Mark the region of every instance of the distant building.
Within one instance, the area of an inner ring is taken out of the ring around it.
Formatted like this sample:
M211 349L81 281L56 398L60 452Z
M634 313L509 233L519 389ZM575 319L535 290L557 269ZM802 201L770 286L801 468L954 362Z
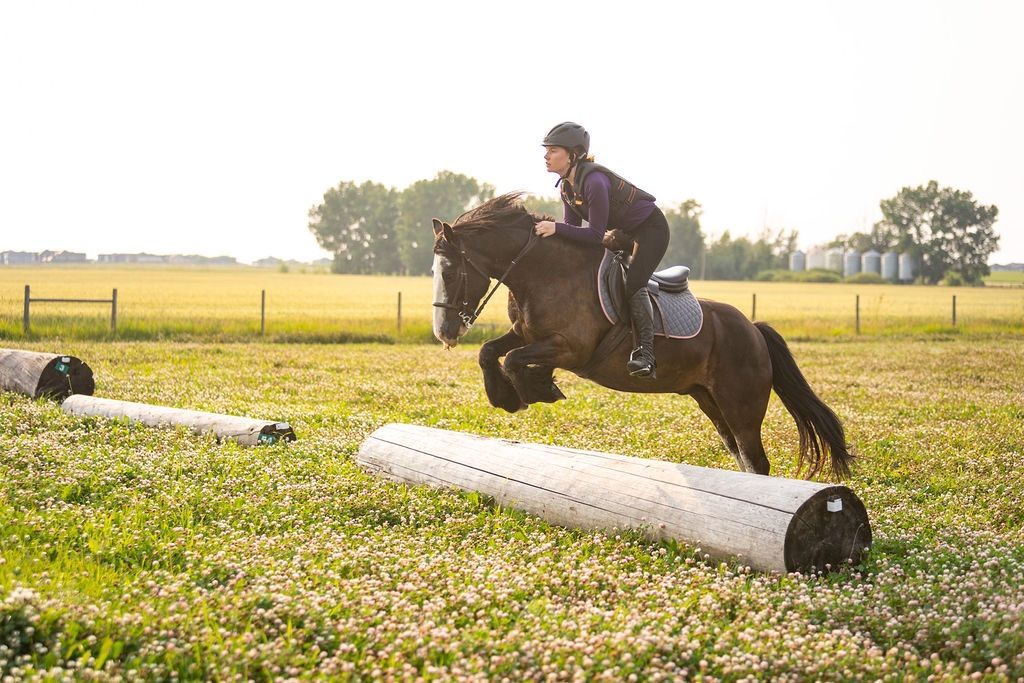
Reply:
M87 261L85 253L65 251L66 250L56 251L46 250L39 254L39 260L43 263L83 263Z
M861 272L861 252L851 249L843 255L843 277L849 277Z
M98 254L98 262L105 263L138 263L142 264L167 263L169 257L165 255L159 255L144 253L115 253L111 254Z
M902 282L910 282L914 280L917 274L917 269L915 260L912 254L907 251L899 255L898 266L898 279Z
M40 259L40 255L35 252L5 251L0 253L0 265L17 265L38 263Z
M818 269L822 269L826 268L826 252L824 248L815 246L807 252L806 265L806 270Z
M861 272L868 273L881 274L881 254L875 250L871 249L861 255Z
M825 268L840 273L844 273L844 253L841 249L833 248L826 251L826 259Z
M898 280L898 271L899 253L892 251L888 251L881 255L881 275L885 280L894 281Z
M799 250L796 250L789 255L789 271L801 272L806 269L806 256L804 252Z
M175 254L168 257L168 262L172 264L183 265L238 265L236 257L226 256L209 257L191 254L187 255Z

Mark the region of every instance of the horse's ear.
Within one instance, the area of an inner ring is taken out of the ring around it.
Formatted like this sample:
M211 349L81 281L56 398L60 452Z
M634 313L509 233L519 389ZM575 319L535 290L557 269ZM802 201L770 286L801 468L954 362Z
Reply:
M444 224L438 219L434 218L432 221L433 231L436 237L442 232Z
M445 239L450 241L454 241L455 237L453 229L451 225L446 222L442 222L442 227Z

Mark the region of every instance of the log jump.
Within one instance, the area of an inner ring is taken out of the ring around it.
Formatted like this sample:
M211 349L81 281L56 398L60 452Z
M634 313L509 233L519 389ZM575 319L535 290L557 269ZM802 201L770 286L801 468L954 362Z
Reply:
M420 426L390 423L364 439L356 459L367 470L399 482L451 487L484 493L501 505L516 508L562 526L596 529L637 529L653 540L676 539L698 547L716 559L734 558L758 571L825 571L860 562L871 544L871 532L865 506L848 487L700 467L614 454L502 440Z
M0 349L0 390L15 392L34 398L44 397L61 399L72 394L92 394L95 388L95 384L92 371L89 366L74 356L7 349Z
M223 414L182 409L79 395L73 395L63 400L62 409L69 414L79 416L95 416L126 419L130 422L156 427L177 426L187 427L196 434L212 433L220 439L228 439L247 446L276 443L282 440L293 441L297 438L291 426L285 422L277 422Z

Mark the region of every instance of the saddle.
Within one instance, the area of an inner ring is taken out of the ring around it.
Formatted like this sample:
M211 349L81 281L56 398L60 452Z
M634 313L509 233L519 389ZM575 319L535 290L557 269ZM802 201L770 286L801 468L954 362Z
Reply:
M703 321L703 313L699 303L688 287L689 267L678 265L654 273L647 284L647 291L653 302L655 335L669 338L684 339L693 337L700 331ZM625 269L621 255L617 252L606 251L598 272L598 288L601 306L608 321L615 326L622 320L628 325L628 311L626 306L624 281Z

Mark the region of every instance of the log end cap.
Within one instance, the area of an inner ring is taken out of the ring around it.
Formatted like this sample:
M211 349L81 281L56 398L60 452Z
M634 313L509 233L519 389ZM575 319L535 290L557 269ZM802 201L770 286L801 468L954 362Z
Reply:
M843 566L860 564L871 545L872 535L866 508L857 496L846 486L834 486L824 488L805 501L794 514L787 530L784 551L784 558L787 571L811 572L837 570Z

